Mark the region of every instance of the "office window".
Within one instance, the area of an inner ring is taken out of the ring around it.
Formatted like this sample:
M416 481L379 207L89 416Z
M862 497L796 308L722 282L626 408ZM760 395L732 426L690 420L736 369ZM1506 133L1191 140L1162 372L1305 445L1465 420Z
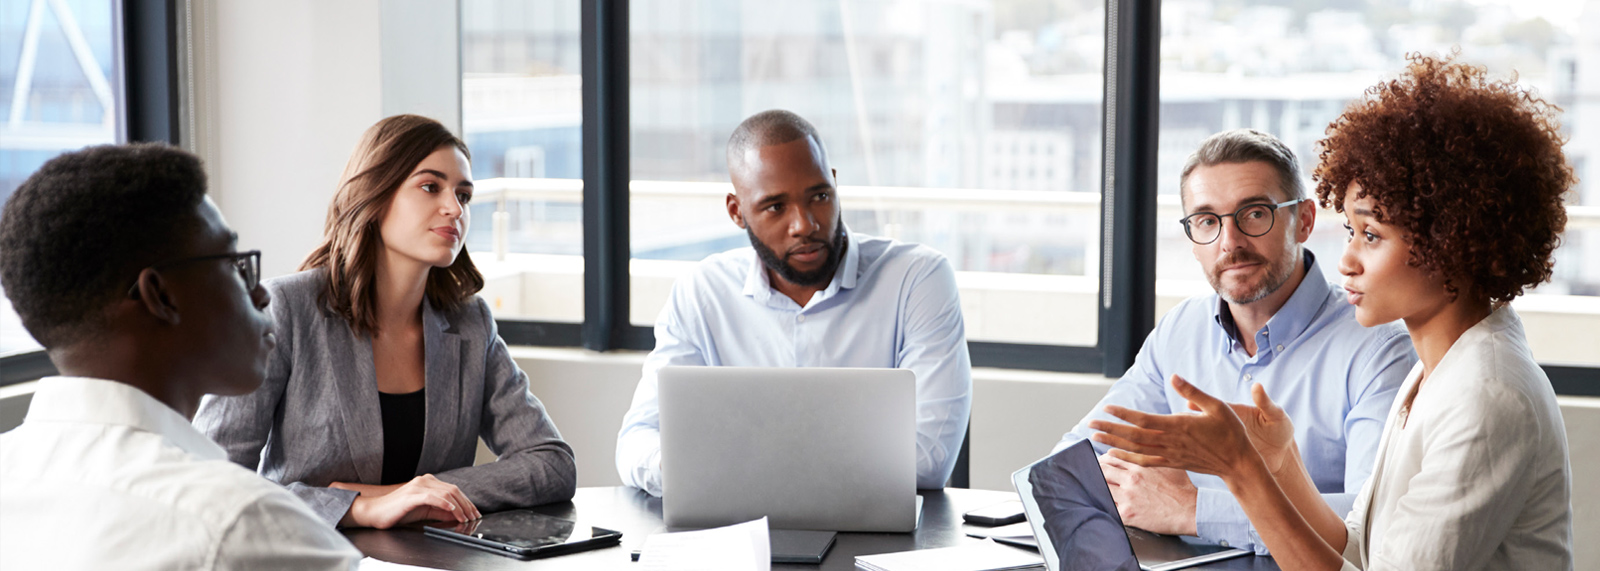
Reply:
M464 136L473 154L473 174L477 184L467 248L487 279L483 294L498 318L578 323L583 320L582 193L582 126L580 21L579 0L464 0L461 5L462 116Z
M1293 2L1202 0L1166 0L1162 4L1158 243L1157 318L1185 297L1211 291L1179 224L1178 181L1184 161L1204 137L1221 130L1249 127L1276 134L1295 150L1307 179L1316 163L1315 146L1327 125L1369 86L1402 70L1407 52L1445 54L1460 45L1461 60L1487 66L1491 74L1507 77L1514 72L1520 81L1565 110L1561 120L1570 139L1564 149L1580 180L1569 199L1569 222L1552 281L1513 302L1524 321L1535 358L1546 363L1600 364L1593 336L1572 332L1600 330L1600 170L1594 166L1600 153L1600 6L1592 2L1528 2L1512 0L1376 3L1329 0ZM1307 246L1316 254L1327 279L1338 283L1337 264L1346 240L1341 217L1327 209L1318 214L1317 228Z
M881 1L652 0L630 3L631 239L631 323L652 326L675 280L709 254L750 245L747 236L726 215L723 197L731 191L724 152L728 136L744 118L766 109L785 108L808 118L820 131L837 174L845 224L853 231L925 244L943 252L956 268L969 340L1081 346L1096 345L1105 7L1099 0Z
M13 191L45 162L58 154L91 145L118 142L123 111L114 3L108 0L71 0L55 2L42 0L0 0L0 200L9 199ZM40 349L26 332L7 299L0 299L0 355L11 355Z

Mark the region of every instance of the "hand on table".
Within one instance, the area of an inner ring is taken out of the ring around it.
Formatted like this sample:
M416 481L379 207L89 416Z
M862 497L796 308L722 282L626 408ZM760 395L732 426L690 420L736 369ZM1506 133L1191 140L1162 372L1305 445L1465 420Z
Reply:
M1196 520L1197 490L1186 472L1170 468L1148 468L1117 459L1108 454L1098 457L1123 524L1158 533L1173 535L1197 535Z
M375 486L337 482L330 484L331 488L355 490L361 493L354 501L349 511L339 523L344 526L367 527L386 529L398 525L417 521L440 520L463 522L482 517L478 510L457 486L438 479L430 474L424 474L404 484L388 486Z

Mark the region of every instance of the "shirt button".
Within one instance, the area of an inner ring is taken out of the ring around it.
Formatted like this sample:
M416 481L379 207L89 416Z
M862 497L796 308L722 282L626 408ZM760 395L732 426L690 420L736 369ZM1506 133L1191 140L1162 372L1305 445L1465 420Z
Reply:
M806 316L802 314L797 317L797 321L802 323L806 320Z
M1226 540L1220 540L1219 543L1220 546L1225 548L1230 546Z
M1247 373L1243 375L1243 379L1244 381L1248 381L1252 380L1252 375Z
M1276 351L1281 352L1284 350L1284 346L1280 344L1275 347Z

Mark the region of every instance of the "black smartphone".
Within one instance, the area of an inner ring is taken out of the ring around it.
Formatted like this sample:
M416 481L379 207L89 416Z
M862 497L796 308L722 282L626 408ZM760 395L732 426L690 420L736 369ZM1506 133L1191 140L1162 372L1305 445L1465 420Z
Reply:
M1025 517L1022 501L1013 500L970 511L963 514L963 519L968 523L984 526L995 526L1006 525L1024 521Z
M526 510L509 510L485 515L480 519L462 523L446 522L432 522L425 524L424 533L430 536L520 559L531 559L606 547L620 543L621 532L596 527L578 526L575 522Z

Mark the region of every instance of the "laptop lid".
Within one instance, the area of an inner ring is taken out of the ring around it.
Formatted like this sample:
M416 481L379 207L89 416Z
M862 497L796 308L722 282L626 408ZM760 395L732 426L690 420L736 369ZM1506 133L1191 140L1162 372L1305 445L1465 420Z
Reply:
M915 374L904 369L668 367L658 373L664 523L673 527L707 527L729 525L766 516L773 528L843 531L908 532L917 524L915 402Z
M1014 473L1012 478L1039 549L1050 571L1066 571L1107 569L1124 570L1169 571L1247 555L1252 552L1208 544L1192 538L1161 535L1123 525L1091 442L1084 440Z
M1013 473L1012 480L1023 503L1025 514L1049 571L1141 571L1090 442L1085 440Z

